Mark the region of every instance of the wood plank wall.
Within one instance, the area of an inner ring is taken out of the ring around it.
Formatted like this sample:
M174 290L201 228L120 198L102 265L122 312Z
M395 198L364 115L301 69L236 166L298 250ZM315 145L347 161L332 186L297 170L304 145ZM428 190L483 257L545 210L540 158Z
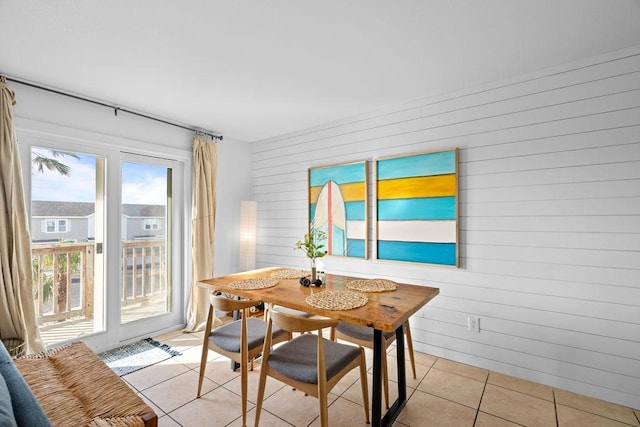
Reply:
M438 286L442 294L411 319L416 350L425 352L640 409L640 46L471 90L388 109L253 144L251 166L251 195L258 203L258 266L307 267L303 253L293 251L293 244L306 232L307 168L359 160L370 160L368 237L375 238L374 161L377 157L460 147L459 177L461 264L460 269L375 261L375 247L369 243L369 260L329 257L324 260L326 270L338 273L382 277L411 283ZM467 315L480 316L480 334L467 331Z

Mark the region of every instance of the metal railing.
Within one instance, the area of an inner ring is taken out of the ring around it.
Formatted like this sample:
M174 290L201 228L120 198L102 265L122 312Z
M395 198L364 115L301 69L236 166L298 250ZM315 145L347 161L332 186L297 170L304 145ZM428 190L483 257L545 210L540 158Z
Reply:
M34 282L34 294L36 313L40 324L66 320L78 317L93 318L94 285L95 243L80 243L32 244L32 266ZM164 240L135 240L121 242L122 266L121 280L122 292L121 302L123 306L146 301L167 291L166 245Z

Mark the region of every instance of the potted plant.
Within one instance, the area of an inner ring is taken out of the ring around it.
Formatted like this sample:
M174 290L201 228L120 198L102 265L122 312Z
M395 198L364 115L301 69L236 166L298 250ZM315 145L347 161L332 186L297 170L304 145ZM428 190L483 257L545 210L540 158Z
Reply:
M309 232L305 234L303 239L296 242L294 249L302 250L310 260L311 266L311 283L316 284L317 277L316 272L316 259L323 257L328 253L324 248L324 243L326 240L326 233L320 229L311 228Z

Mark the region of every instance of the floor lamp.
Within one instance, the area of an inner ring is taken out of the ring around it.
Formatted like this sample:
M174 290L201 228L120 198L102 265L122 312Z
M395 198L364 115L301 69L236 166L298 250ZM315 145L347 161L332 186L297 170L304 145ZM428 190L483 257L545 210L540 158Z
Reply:
M240 224L239 264L239 271L245 271L255 269L256 265L256 234L257 212L257 201L241 201Z

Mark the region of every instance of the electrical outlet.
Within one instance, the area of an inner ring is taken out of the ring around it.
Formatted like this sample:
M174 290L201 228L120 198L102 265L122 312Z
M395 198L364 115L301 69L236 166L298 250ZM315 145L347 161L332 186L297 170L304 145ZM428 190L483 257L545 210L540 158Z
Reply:
M479 333L480 331L480 318L478 317L472 316L468 316L468 329L469 331Z

